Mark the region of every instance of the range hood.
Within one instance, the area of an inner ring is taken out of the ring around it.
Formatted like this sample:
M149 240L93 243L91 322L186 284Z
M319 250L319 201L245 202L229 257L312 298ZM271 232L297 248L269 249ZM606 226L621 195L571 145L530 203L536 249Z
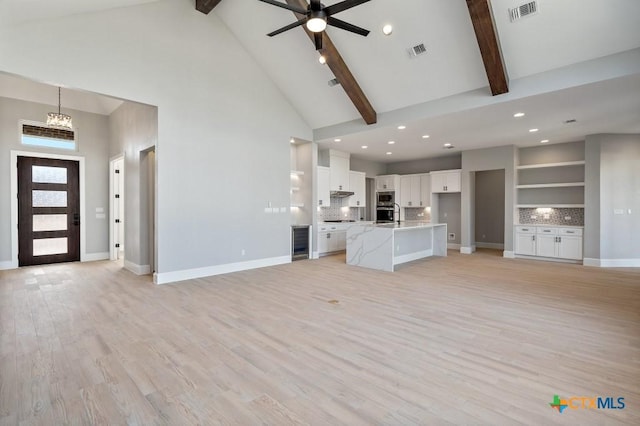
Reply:
M339 198L343 198L348 197L354 195L354 192L348 191L330 191L330 197Z

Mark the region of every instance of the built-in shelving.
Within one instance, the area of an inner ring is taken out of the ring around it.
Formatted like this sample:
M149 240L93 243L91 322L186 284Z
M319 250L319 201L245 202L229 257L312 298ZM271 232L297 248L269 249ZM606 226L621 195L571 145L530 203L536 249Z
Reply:
M546 168L561 167L580 166L585 164L584 160L580 161L561 162L555 163L545 163L525 165L521 165L517 166L517 169L531 169Z
M517 189L525 189L544 188L548 188L571 187L578 187L586 185L584 182L567 182L565 183L557 183L539 184L535 184L517 185Z

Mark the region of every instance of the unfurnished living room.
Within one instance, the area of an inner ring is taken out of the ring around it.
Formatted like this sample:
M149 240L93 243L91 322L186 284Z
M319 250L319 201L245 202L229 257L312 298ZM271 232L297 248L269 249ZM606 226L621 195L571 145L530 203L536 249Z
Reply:
M405 0L401 2L374 0L204 0L30 1L0 1L0 425L116 424L505 425L510 424L637 425L640 413L640 3L633 0L582 0L579 11L570 0Z

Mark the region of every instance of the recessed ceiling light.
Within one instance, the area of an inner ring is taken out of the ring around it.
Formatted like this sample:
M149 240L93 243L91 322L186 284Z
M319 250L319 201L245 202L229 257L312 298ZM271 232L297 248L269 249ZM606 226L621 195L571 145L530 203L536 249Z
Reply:
M393 30L393 29L392 25L388 24L387 24L383 26L382 30L385 35L389 35L392 34Z
M547 139L543 139L545 140L541 140L540 143L547 143L550 141Z
M431 136L427 134L426 134L422 136L423 139L427 139Z
M392 155L392 152L386 152L386 155Z
M341 139L337 138L333 140L335 141L333 142L341 142Z
M391 145L395 144L395 141L390 141L387 143Z
M452 149L455 147L450 143L446 143L442 146L446 149Z
M369 147L366 145L361 146L362 149L366 149Z
M319 63L324 65L325 63L326 65L326 57L324 55L320 55L318 61L319 59Z
M290 141L290 143L293 143L291 144L295 143L295 139L293 138L291 138Z
M403 130L406 129L406 126L404 125L400 125L397 127L399 130Z
M529 129L529 132L533 133L539 131L539 129L535 128L531 128L533 129Z
M513 117L518 118L525 116L525 113L521 112L518 112L514 114Z

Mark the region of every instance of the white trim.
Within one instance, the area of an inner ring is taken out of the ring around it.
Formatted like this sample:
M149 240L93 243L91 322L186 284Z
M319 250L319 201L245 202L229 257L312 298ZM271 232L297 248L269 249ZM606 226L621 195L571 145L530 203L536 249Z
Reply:
M640 259L608 259L588 258L584 258L584 266L603 267L640 267Z
M447 245L447 249L451 249L456 250L460 249L461 245L456 243L448 243Z
M503 250L504 248L504 244L502 243L496 243L480 242L476 242L476 246L479 248L483 248L494 249Z
M291 263L291 255L260 259L248 261L231 263L191 269L158 273L154 274L154 282L157 284L165 284L180 281L223 274L258 268L273 266L284 264Z
M103 252L99 253L86 253L82 261L83 262L100 261L109 259L109 252Z
M467 247L461 246L460 249L460 253L463 254L471 254L476 251L476 246L474 245L475 246Z
M125 259L124 262L124 268L137 275L146 275L151 273L151 269L150 265L139 265Z
M422 251L407 254L393 257L393 265L397 265L424 258L433 256L433 249L430 249Z
M521 255L517 254L516 253L515 258L521 259L525 259L543 261L562 263L581 264L584 262L581 260L570 259L560 258L545 257L535 256Z
M85 176L85 156L46 153L31 151L27 151L11 150L10 154L11 202L11 256L11 260L13 264L18 265L18 223L17 180L17 156L67 160L76 161L79 163L79 182L80 204L80 261L84 262L86 258L86 202L85 192L86 187Z
M503 257L506 258L514 259L515 258L515 254L514 251L509 251L505 250L504 252L503 250Z
M5 270L14 269L18 268L18 264L13 262L14 261L3 261L1 262L0 263L0 270Z

